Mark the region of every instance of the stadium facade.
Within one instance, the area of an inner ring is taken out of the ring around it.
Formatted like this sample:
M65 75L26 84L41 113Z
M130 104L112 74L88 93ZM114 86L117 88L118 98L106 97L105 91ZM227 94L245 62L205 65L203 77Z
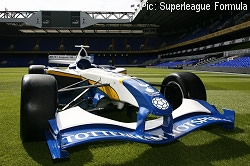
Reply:
M247 3L241 2L236 4L234 1L227 1L227 3L203 1L199 10L191 10L191 5L183 1L179 2L175 1L171 4L164 1L152 0L147 1L141 1L141 5L131 6L135 12L88 12L76 11L72 12L66 11L0 11L0 67L21 66L27 66L33 64L48 64L48 55L62 54L73 55L79 51L73 46L81 44L89 45L89 54L93 55L96 64L107 64L127 66L149 66L171 68L205 69L210 68L221 68L225 69L234 68L244 69L244 72L248 70L249 52L241 51L250 49L250 15ZM176 10L160 10L164 5L170 7L173 3ZM232 65L234 60L240 61L240 64ZM229 66L225 66L224 62L231 61ZM233 54L227 53L233 50L238 50ZM154 10L150 8L152 3ZM179 10L181 7L186 9ZM188 4L190 8L186 8Z

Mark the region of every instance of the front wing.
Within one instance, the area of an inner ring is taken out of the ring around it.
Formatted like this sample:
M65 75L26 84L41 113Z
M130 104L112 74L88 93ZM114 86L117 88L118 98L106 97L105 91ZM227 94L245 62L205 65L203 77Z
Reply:
M186 135L191 132L212 124L219 124L228 129L234 129L235 112L231 110L223 109L224 114L222 114L213 106L204 101L195 101L200 104L202 108L209 110L210 114L202 110L199 113L196 109L193 113L189 111L187 115L184 110L182 115L174 116L171 127L170 125L171 130L165 128L163 124L163 118L147 121L145 127L145 131L142 133L135 130L137 123L124 123L101 117L90 113L78 107L72 108L67 112L70 114L77 117L81 115L84 120L78 121L76 120L72 123L69 119L68 123L63 117L63 114L56 116L56 118L49 121L51 129L45 133L48 145L53 159L60 158L67 158L69 155L66 149L77 145L96 141L111 140L134 141L149 144L162 144L174 141ZM68 116L66 111L64 116Z

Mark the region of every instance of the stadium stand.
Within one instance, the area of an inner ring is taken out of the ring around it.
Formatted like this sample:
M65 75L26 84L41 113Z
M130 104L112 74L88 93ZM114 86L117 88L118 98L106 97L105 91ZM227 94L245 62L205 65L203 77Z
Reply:
M55 29L38 28L28 25L1 23L0 30L0 66L15 66L12 62L16 58L21 63L16 63L16 66L26 66L32 63L46 63L48 54L67 54L72 55L78 53L78 48L73 47L76 45L89 45L88 53L94 55L96 64L129 65L149 65L159 67L177 68L188 67L208 67L222 65L226 57L222 54L226 51L250 48L250 15L249 11L203 11L198 14L192 11L182 12L177 11L172 13L169 11L147 11L144 7L138 14L136 18L129 24L97 24L81 29ZM25 57L24 60L19 60L18 57ZM210 1L206 0L203 3L210 3ZM229 3L235 1L229 0ZM160 2L159 0L153 2Z
M50 37L52 38L41 38L40 41L39 46L41 51L48 51L59 50L59 45L61 42L60 43L61 39L59 38L54 38Z
M3 67L23 67L31 65L36 64L48 65L48 57L36 55L35 56L19 55L1 55L0 58L0 66Z
M247 56L239 57L231 59L230 58L225 61L209 65L207 66L216 67L250 67L250 55Z
M174 68L183 68L181 67L196 63L198 60L189 60L185 61L186 60L182 61L173 61L161 63L155 66L163 67Z
M23 36L17 37L0 37L0 42L1 46L0 47L1 51L7 51L10 45L14 45L14 51L30 51L34 50L35 45L39 45L40 51L56 51L60 50L60 45L63 45L65 51L76 51L75 45L85 44L90 46L90 51L124 51L127 49L127 45L129 45L131 51L141 51L141 45L144 45L149 50L153 50L160 45L163 40L159 37L152 37L148 38L140 37L99 37L96 35L89 37L81 37L83 38L75 37L53 37L55 36L49 37L27 37ZM110 50L110 46L113 48Z
M112 38L96 37L90 37L88 38L87 39L87 45L91 46L90 47L90 50L95 51L106 51L108 50L110 45L112 45Z
M132 37L128 37L130 38L125 38L127 39L127 43L130 47L130 50L137 51L139 51L141 49L141 45L144 45L145 39L144 37L137 37L139 38Z

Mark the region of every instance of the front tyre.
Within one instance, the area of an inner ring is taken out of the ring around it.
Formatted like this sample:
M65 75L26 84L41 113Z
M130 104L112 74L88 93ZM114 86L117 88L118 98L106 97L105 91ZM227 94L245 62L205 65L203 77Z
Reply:
M54 77L49 75L35 74L29 74L22 77L21 90L21 96L20 119L20 134L22 141L29 141L44 140L44 131L49 130L49 125L48 120L54 118L57 107L58 106L57 101L57 85L56 81Z
M31 65L30 67L29 65L28 72L30 74L44 74L44 72L45 66L43 65Z
M188 72L181 72L177 73L173 73L164 78L161 88L160 92L163 94L170 103L174 109L178 108L182 103L183 98L192 99L197 99L207 101L206 90L204 86L204 85L198 76L192 73Z

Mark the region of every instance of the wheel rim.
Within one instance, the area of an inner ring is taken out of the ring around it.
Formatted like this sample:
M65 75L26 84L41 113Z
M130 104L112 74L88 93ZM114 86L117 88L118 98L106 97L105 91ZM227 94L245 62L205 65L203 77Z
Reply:
M182 103L182 99L184 98L184 93L181 87L178 83L174 81L170 81L170 83L169 81L164 89L164 95L170 103L172 105L173 109L175 109L179 107Z

